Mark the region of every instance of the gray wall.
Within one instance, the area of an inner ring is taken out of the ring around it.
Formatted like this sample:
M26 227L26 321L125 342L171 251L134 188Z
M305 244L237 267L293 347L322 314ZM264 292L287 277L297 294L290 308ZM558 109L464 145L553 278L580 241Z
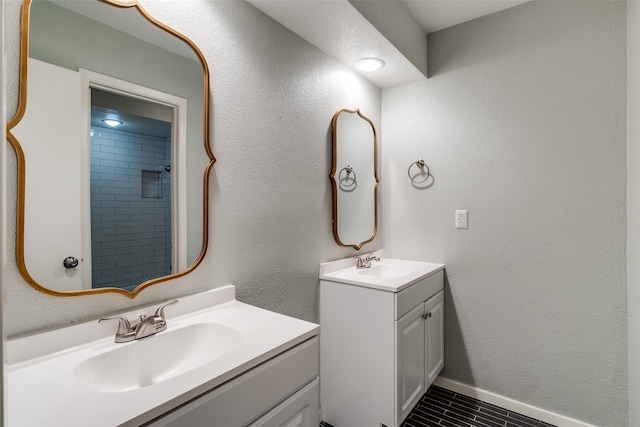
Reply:
M628 19L627 23L628 39L628 69L628 102L627 121L628 125L627 144L627 207L628 235L627 260L634 260L629 262L627 267L628 277L629 369L629 386L630 417L629 426L634 427L640 427L640 398L640 314L637 309L640 305L640 263L636 260L640 260L640 119L640 53L640 2L632 1L628 3Z
M236 285L240 300L303 319L317 320L317 291L319 262L354 255L356 251L335 245L331 228L332 202L329 176L331 169L330 125L334 113L342 108L358 108L380 126L381 91L358 75L293 34L244 1L220 1L190 0L181 2L143 1L149 12L191 39L200 47L210 66L212 111L210 118L213 149L217 159L211 178L209 248L203 263L185 278L155 285L132 300L119 295L66 298L56 298L39 293L24 283L17 271L13 257L14 242L10 240L10 259L1 269L9 275L5 288L7 299L7 333L14 336L85 320L96 319L103 314L160 301L231 283ZM12 116L16 108L18 64L19 1L7 1L6 27L8 72L8 115ZM10 147L8 179L10 202L8 223L10 236L15 232L15 158ZM366 249L379 249L379 238Z
M627 426L627 347L625 182L626 178L626 3L602 1L532 2L429 35L428 45L430 77L427 81L383 91L383 157L382 228L385 250L392 256L442 262L447 265L445 336L445 377L600 426ZM433 186L422 191L412 187L407 177L407 166L423 157L436 178ZM454 230L454 209L469 209L469 230Z

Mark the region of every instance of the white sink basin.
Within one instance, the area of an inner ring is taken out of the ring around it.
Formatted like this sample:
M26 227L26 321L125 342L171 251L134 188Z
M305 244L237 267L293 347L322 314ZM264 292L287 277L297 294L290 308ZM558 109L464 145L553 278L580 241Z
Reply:
M376 264L371 267L359 270L357 274L368 276L378 277L382 278L386 277L390 278L394 278L408 275L415 271L415 268L407 265L395 264Z
M82 362L74 369L74 373L81 382L93 389L104 392L122 392L141 388L158 383L204 365L235 349L241 341L241 334L229 327L215 323L197 323L124 344L116 344L111 350L92 357Z
M346 258L321 264L319 278L323 280L390 291L397 292L430 275L444 269L444 265L440 264L389 258L384 257L382 251L373 252L380 260L371 262L371 267L359 269L355 267L356 262L355 258Z

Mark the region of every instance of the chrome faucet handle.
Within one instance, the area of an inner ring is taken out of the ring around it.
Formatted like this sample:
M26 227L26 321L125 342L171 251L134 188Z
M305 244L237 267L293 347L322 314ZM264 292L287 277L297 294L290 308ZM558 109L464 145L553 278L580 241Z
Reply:
M380 258L378 256L374 256L372 252L368 254L360 256L354 256L355 259L356 257L356 268L360 269L369 268L371 267L371 261L380 261Z
M380 261L380 258L378 256L374 256L373 253L369 253L371 254L368 254L366 260L369 261Z
M140 339L157 333L166 330L167 326L167 323L164 316L164 308L169 305L175 304L179 300L175 300L162 305L158 308L153 316L140 316L140 323L137 324L135 328L135 339Z
M174 300L172 301L167 303L160 306L156 311L154 316L161 318L163 320L165 320L164 312L164 308L170 305L175 304L179 302L178 300Z
M117 320L119 321L118 328L116 334L119 335L124 335L132 332L133 330L129 321L127 318L118 316L119 317L101 317L98 322L100 323L101 322L107 320Z

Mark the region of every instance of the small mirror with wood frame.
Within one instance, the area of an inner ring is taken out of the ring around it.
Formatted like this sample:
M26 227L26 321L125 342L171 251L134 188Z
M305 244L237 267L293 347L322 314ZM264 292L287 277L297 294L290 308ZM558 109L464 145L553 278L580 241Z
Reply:
M377 148L376 131L373 122L358 110L342 109L335 114L332 121L333 158L332 169L330 177L333 191L333 231L336 242L341 246L352 247L358 250L365 244L372 241L376 237L378 219L377 208L377 189L378 185L377 168Z

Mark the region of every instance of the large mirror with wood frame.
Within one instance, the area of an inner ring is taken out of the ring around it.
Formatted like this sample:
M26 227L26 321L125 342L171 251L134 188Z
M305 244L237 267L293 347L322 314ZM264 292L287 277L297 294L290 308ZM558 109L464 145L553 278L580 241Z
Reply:
M209 141L209 70L202 53L190 40L153 17L136 1L96 0L24 0L21 15L20 92L17 112L7 127L9 140L16 151L18 162L18 190L16 254L18 267L26 282L41 291L58 297L113 292L132 298L149 286L188 274L201 263L208 246L208 181L215 160Z

